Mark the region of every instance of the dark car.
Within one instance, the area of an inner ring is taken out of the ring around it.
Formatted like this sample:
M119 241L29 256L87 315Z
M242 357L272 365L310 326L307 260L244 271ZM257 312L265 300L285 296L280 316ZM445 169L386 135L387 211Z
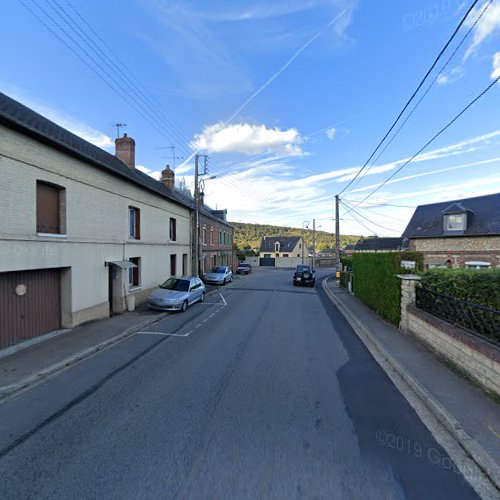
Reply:
M248 263L240 263L236 269L236 273L239 274L248 274L252 272L252 269L250 264Z
M293 286L306 285L314 288L315 282L315 271L308 265L298 265L295 270L293 278Z

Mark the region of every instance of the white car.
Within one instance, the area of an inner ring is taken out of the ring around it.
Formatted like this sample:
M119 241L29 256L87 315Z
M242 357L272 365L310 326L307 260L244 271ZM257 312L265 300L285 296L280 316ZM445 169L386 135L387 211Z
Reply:
M160 310L179 310L184 312L191 305L196 302L203 302L205 297L205 287L203 283L198 277L171 277L149 296L148 301L149 308Z
M205 283L209 284L213 283L214 284L224 285L229 282L232 282L232 270L228 267L222 266L218 266L212 268L210 272L205 275L204 278Z

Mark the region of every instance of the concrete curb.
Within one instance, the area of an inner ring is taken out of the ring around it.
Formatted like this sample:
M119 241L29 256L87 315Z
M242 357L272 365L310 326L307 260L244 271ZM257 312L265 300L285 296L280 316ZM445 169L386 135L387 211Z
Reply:
M123 340L129 336L167 317L171 313L163 312L141 323L136 324L114 336L100 343L66 358L46 368L34 375L25 378L17 383L6 386L0 387L0 402L9 397L13 396L52 375L68 367L101 351L106 348ZM219 292L221 289L217 289L206 292L206 296L210 296ZM233 282L229 282L225 287L230 287Z
M418 398L421 404L425 406L438 421L479 468L496 489L500 491L500 467L482 447L479 443L468 434L458 420L454 417L413 377L405 370L403 366L390 355L372 332L353 316L347 307L342 304L328 288L326 282L332 277L326 277L322 282L323 289L329 298L334 303L376 360L392 380L392 375L387 368L391 369L402 379Z

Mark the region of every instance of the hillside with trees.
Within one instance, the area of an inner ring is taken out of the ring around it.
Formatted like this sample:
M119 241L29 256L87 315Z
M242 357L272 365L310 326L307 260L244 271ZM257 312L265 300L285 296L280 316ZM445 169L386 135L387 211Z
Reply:
M239 249L259 249L261 240L265 236L301 236L305 238L306 245L311 246L312 242L312 229L306 229L281 226L267 225L249 223L231 222L229 223L235 227L234 236L234 240L235 246ZM316 230L316 250L320 251L328 247L333 248L335 245L335 234L323 231ZM340 237L340 242L341 248L348 244L356 243L362 237L355 235L342 235Z

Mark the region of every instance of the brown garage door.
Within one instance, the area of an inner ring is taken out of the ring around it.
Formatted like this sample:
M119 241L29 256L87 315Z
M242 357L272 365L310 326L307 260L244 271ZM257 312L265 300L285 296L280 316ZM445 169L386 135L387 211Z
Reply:
M60 269L49 269L4 273L0 273L0 348L4 348L14 344L60 328L61 324Z

